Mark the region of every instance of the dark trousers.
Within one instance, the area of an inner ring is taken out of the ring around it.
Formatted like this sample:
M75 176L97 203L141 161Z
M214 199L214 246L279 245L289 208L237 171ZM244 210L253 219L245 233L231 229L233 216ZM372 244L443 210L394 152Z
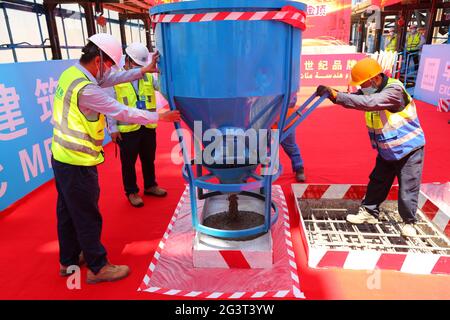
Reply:
M415 54L412 57L412 59L414 63L414 70L417 71L418 71L419 65L419 55L414 53L418 53L420 51L418 50L411 50L413 51L409 51L408 50L407 55L411 54ZM407 66L407 71L409 67L410 66Z
M300 151L300 150L296 142L295 130L283 140L284 141L280 143L283 149L291 160L291 166L293 171L295 172L299 169L304 166L302 157Z
M361 203L373 216L378 217L380 212L379 207L381 203L385 200L396 176L399 184L398 201L398 210L400 215L405 223L414 223L416 220L416 213L418 205L418 199L422 174L424 151L423 147L412 152L403 158L397 161L386 161L378 155L376 161L376 165L370 176L370 180L365 198Z
M57 204L57 226L60 251L60 263L65 266L76 265L79 261L79 255L82 250L88 267L92 272L97 273L107 262L107 254L105 249L101 242L102 218L98 206L100 191L98 180L97 166L78 166L66 164L58 161L52 158L52 163L58 195Z
M141 163L144 182L144 189L146 189L157 185L155 175L155 167L154 163L156 150L156 130L147 128L144 125L139 130L127 133L121 133L122 139L119 143L122 172L122 179L126 195L139 192L137 182L135 166L138 155L139 156Z

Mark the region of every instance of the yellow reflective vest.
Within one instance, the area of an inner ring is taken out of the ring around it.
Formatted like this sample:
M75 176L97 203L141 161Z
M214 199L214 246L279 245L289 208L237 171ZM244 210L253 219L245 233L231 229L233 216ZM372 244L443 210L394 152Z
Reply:
M54 99L53 114L54 128L51 148L54 159L61 162L73 165L86 166L93 166L103 162L104 160L102 145L104 138L105 118L103 114L98 114L98 118L93 121L87 119L79 109L78 102L79 91L87 85L92 83L83 72L76 67L72 66L64 71L60 76Z
M396 51L397 47L397 37L395 34L393 37L389 36L386 38L386 42L385 51L389 51L392 52Z
M406 41L407 41L407 45L406 49L407 51L411 51L418 50L421 39L421 35L418 31L415 35L408 33Z
M117 100L127 106L133 108L137 107L138 101L145 104L145 109L151 112L156 112L156 100L155 91L153 85L153 80L151 74L146 73L143 79L138 80L138 91L137 93L131 82L123 83L114 86L115 91ZM123 133L136 131L140 129L141 125L139 124L132 124L124 122L118 121L117 124L118 130ZM156 128L158 124L147 124L146 127L149 128Z
M401 111L393 113L386 110L366 112L365 115L366 123L373 148L377 149L380 156L386 160L399 160L413 151L423 146L425 143L424 133L421 127L417 116L416 107L414 101L404 88L401 82L395 79L389 78L387 84L383 90L393 85L401 85L407 99L405 108Z

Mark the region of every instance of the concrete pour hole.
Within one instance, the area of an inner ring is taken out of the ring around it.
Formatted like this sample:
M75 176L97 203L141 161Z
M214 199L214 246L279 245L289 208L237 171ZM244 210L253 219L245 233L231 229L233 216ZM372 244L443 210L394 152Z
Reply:
M398 212L397 201L385 201L381 207L380 221L376 224L366 224L355 225L347 222L345 217L349 214L357 214L361 200L333 199L303 199L297 198L303 221L305 225L308 240L313 247L325 247L329 249L375 250L379 251L404 253L409 252L439 254L450 255L450 240L440 232L424 217L422 213L418 211L418 221L415 226L418 233L416 237L408 238L401 236L401 226L402 220Z

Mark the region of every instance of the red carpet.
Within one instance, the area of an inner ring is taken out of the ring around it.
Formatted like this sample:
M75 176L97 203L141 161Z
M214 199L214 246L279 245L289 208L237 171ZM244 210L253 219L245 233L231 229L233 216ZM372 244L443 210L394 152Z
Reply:
M103 240L112 262L130 265L133 274L123 281L93 285L85 285L85 267L83 273L82 290L67 290L66 279L58 277L58 246L56 232L56 190L53 182L48 183L0 214L0 299L167 299L167 296L136 291L151 261L153 253L167 226L184 187L179 167L171 163L170 152L176 142L169 142L173 125L163 124L158 128L158 141L157 172L159 184L168 190L169 196L163 199L145 197L145 207L138 209L131 208L122 192L119 159L114 158L114 145L106 147L107 160L99 169L101 192L100 204L104 219ZM366 183L376 155L371 149L364 123L363 113L334 106L317 109L296 131L304 160L308 183ZM301 242L290 186L294 182L287 157L283 153L282 160L286 172L276 183L282 185L289 207L301 288L308 299L396 299L400 298L429 299L450 298L450 276L416 276L394 272L380 272L381 289L370 290L367 285L372 275L364 271L322 270L307 269L304 249ZM423 182L450 182L450 144L448 140L450 135L449 115L435 111L434 107L418 102L419 115L427 140Z

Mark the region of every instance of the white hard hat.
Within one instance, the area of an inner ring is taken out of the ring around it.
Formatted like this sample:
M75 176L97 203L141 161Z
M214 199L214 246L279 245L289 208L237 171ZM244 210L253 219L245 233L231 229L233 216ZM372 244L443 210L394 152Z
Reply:
M109 34L105 33L100 33L92 35L88 40L95 44L98 48L106 54L113 60L116 65L119 65L122 54L122 47L120 43L116 38Z
M125 50L126 54L137 64L140 66L147 66L149 63L149 51L147 47L143 44L138 42L137 42L130 44Z

